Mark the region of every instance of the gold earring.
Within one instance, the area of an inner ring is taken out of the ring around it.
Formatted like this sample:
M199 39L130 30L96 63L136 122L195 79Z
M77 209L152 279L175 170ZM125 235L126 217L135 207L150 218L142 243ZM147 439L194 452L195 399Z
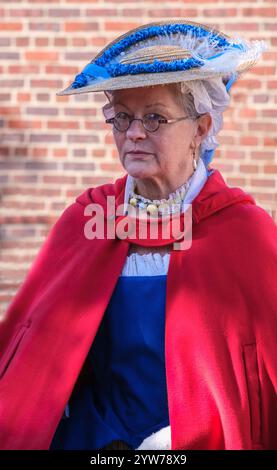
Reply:
M193 151L193 168L195 172L197 168L197 162L195 156L195 148Z

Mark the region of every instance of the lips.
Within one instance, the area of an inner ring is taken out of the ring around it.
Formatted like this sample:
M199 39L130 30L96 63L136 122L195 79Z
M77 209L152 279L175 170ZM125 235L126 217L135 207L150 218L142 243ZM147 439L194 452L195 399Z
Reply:
M135 155L136 154L150 154L152 153L148 152L141 150L142 151L137 150L135 151L131 151L126 153L133 154Z

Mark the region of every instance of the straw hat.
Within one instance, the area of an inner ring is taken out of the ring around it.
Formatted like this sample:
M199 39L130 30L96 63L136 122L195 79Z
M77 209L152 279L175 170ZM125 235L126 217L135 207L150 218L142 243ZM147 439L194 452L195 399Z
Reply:
M236 38L232 38L206 25L180 19L173 19L166 21L152 22L133 29L120 36L103 48L75 79L70 86L57 93L58 96L92 92L114 90L180 82L217 77L221 76L228 81L233 74L238 75L247 70L255 64L266 47L265 41L248 41Z

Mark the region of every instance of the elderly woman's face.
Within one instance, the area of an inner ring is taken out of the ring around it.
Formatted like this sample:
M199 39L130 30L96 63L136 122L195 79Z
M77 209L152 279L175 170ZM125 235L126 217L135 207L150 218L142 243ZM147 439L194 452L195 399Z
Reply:
M194 136L197 128L196 120L189 119L174 123L161 124L156 132L149 132L144 129L141 121L136 120L132 122L128 130L124 132L113 130L115 140L121 161L126 171L135 178L144 178L156 181L161 180L170 181L176 187L187 179L193 173L192 160L192 148L195 148ZM168 119L182 117L186 115L181 102L181 98L173 93L172 85L119 90L114 92L114 113L125 112L131 117L142 118L145 114L154 113ZM133 151L140 151L140 154L130 153Z

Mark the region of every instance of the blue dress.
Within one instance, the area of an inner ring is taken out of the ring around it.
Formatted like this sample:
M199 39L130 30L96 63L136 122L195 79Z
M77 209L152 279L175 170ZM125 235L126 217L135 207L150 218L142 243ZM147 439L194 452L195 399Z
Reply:
M49 449L80 450L98 450L114 440L122 440L135 450L147 436L169 425L165 364L165 323L166 275L156 275L154 276L123 276L119 278L87 358L91 372L88 379L79 387L78 392L71 396L69 410L69 417L61 419Z

